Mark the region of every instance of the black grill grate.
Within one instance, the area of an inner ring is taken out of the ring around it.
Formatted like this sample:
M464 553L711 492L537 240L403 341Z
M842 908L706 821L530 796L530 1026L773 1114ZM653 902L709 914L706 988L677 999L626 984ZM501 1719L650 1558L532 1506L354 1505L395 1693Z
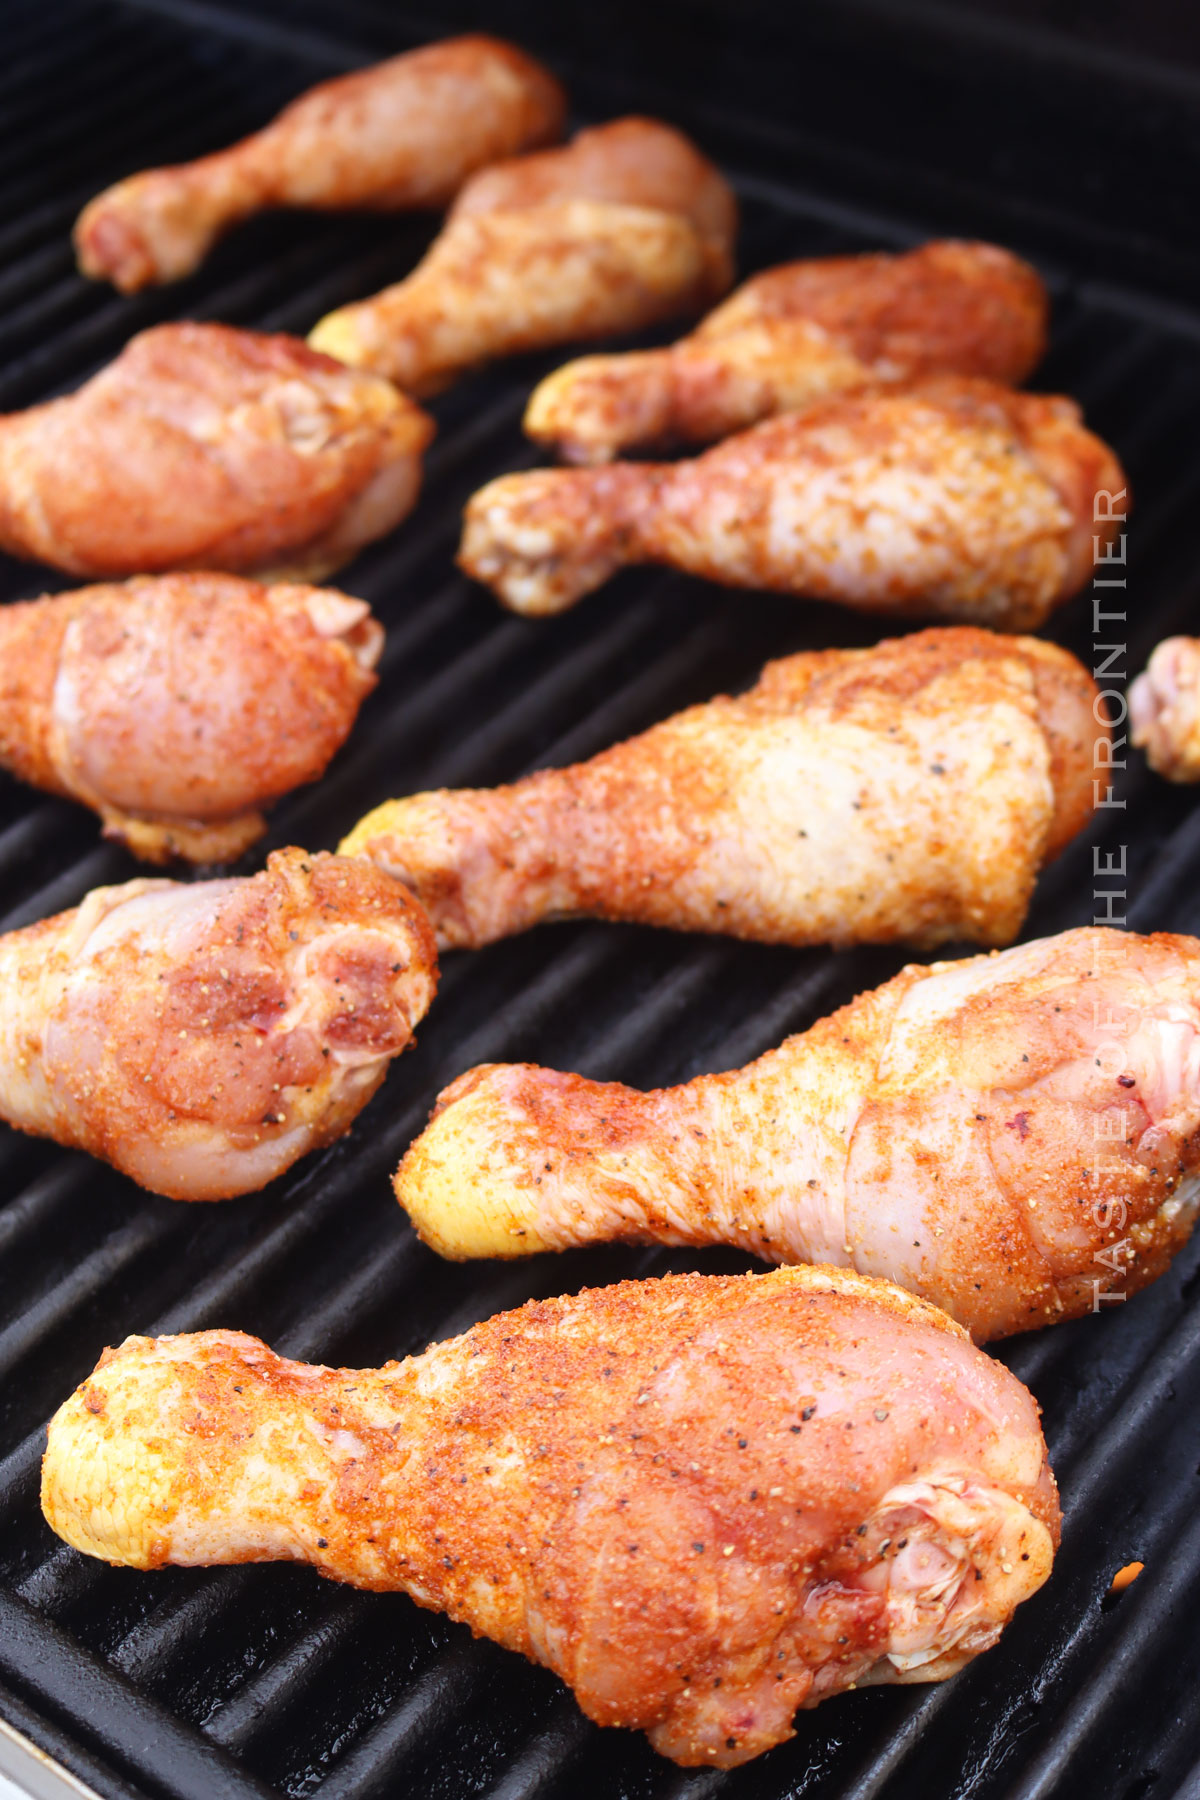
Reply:
M675 1771L632 1734L596 1732L551 1677L396 1598L357 1595L287 1568L128 1575L85 1561L41 1525L35 1490L44 1419L109 1344L127 1334L236 1324L294 1355L376 1364L528 1297L673 1267L740 1268L742 1258L603 1250L509 1266L444 1266L415 1242L391 1199L387 1177L438 1088L476 1060L526 1058L646 1084L740 1063L897 968L892 952L795 953L590 924L552 927L448 965L435 1012L353 1134L259 1198L191 1209L147 1196L90 1160L4 1134L0 1218L0 1713L98 1789L123 1800L239 1800L278 1794L352 1800L399 1793L549 1800L585 1792L630 1800L827 1796L1164 1796L1180 1789L1200 1751L1200 1718L1192 1703L1200 1574L1200 1434L1188 1406L1200 1379L1197 1252L1128 1309L1011 1345L1003 1355L1040 1396L1068 1514L1056 1575L989 1656L946 1687L855 1694L800 1718L796 1742L733 1776ZM743 266L954 231L994 235L1040 255L1056 293L1056 341L1038 384L1075 392L1127 461L1140 502L1131 527L1129 670L1163 634L1194 622L1191 526L1200 505L1200 315L1185 305L1195 257L1169 192L1200 115L1183 77L1131 96L1113 71L1067 71L1057 129L1047 119L1054 67L1026 55L1023 89L1001 104L1022 50L914 36L892 67L898 24L880 5L850 58L835 14L813 10L806 56L781 69L768 31L756 65L739 32L764 23L761 4L722 11L706 0L690 37L668 7L651 27L683 59L623 57L597 26L567 72L585 117L651 103L693 127L736 173L745 204ZM8 0L0 101L0 406L14 408L75 384L149 322L185 314L288 330L407 271L435 228L431 222L266 218L242 229L189 284L124 301L75 277L66 232L90 193L133 166L191 156L252 127L314 78L436 31L484 21L561 55L565 11L520 18L514 1L405 23L353 0L337 14L279 0L250 14L170 0L141 8L114 0ZM661 573L631 573L570 615L540 624L509 619L451 568L460 504L485 477L534 459L518 430L524 396L550 356L485 373L442 399L426 495L414 519L342 577L389 626L382 682L328 780L278 809L271 840L326 847L377 800L430 785L492 782L589 752L715 690L746 683L768 655L881 636L879 626L827 608L723 592ZM1044 877L1029 931L1050 932L1091 918L1092 848L1129 844L1130 924L1200 932L1200 822L1191 800L1132 768L1126 811L1098 826ZM136 870L122 852L99 844L91 815L0 782L4 929L42 916ZM988 166L955 83L966 66L986 93L985 119L1022 119L1022 137ZM1088 600L1061 614L1054 634L1090 659ZM53 586L38 571L3 565L4 598ZM1147 1572L1120 1600L1105 1598L1112 1571L1136 1555ZM817 60L800 108L780 106L783 77ZM1085 75L1096 111L1094 144L1076 142ZM894 79L911 80L920 131L902 101L878 110ZM1092 169L1074 214L1065 170ZM1138 219L1122 203L1141 180L1147 199ZM856 116L836 117L843 90L861 96Z

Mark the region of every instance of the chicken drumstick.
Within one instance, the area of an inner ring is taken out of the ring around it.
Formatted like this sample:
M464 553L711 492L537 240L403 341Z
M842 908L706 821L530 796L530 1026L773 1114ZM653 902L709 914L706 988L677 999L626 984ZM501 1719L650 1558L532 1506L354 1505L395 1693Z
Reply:
M0 418L0 549L84 576L107 578L188 567L252 572L264 579L320 579L395 526L416 502L422 453L434 430L429 417L383 379L349 370L294 339L209 324L162 325L135 336L117 359L74 394Z
M348 735L362 700L371 690L384 635L365 602L330 590L258 583L218 574L177 574L89 588L0 608L0 764L28 782L93 806L104 820L105 835L124 840L136 856L154 863L178 856L197 862L231 861L266 831L261 809L319 774Z
M731 189L684 135L653 119L629 118L580 133L567 147L516 159L482 172L464 187L439 238L412 276L369 299L328 314L310 334L310 344L352 365L373 369L418 396L435 392L463 372L490 359L582 338L616 335L709 303L730 285L737 208Z
M668 348L581 358L548 376L535 390L525 414L525 432L577 463L601 463L631 447L674 441L704 443L826 396L876 383L896 384L943 371L1019 384L1045 351L1047 306L1045 291L1036 271L1003 249L982 243L939 241L901 255L864 255L794 262L756 275L703 321L694 333Z
M1082 426L1077 406L1067 399L1017 393L990 382L947 375L900 389L836 396L798 413L767 420L691 461L507 474L487 484L468 504L459 562L514 611L538 616L563 610L630 563L660 563L731 586L779 590L894 614L943 616L1014 630L1036 627L1092 574L1095 537L1105 543L1121 528L1112 496L1125 494L1125 478L1112 451Z
M1144 748L1151 767L1168 780L1183 783L1200 782L1200 639L1180 636L1165 640L1155 648L1145 671L1131 684L1128 696L1133 745Z
M444 1255L509 1257L596 1241L734 1244L771 1260L849 1264L937 1302L982 1341L1099 1309L1157 1278L1189 1234L1200 1197L1200 940L1089 929L954 963L914 966L744 1068L649 1094L528 1065L488 1065L469 1071L442 1094L431 1122L398 1167L395 1190L424 1238Z
M558 1672L596 1722L644 1729L657 1750L683 1764L739 1765L792 1735L793 1712L856 1685L943 1680L996 1640L1018 1604L1046 1581L1059 1535L1059 1506L1033 1399L1009 1371L978 1351L945 1316L886 1285L828 1269L736 1277L676 1276L532 1304L381 1370L328 1369L284 1360L256 1339L229 1330L126 1342L105 1357L50 1424L41 1498L48 1522L76 1549L135 1568L291 1559L364 1589L399 1590Z
M1039 867L1078 831L1091 813L1095 739L1107 735L1093 715L1096 686L1075 659L1053 645L953 627L857 650L804 653L770 664L750 693L697 706L574 768L542 770L507 788L429 793L385 804L364 818L339 848L344 855L364 855L411 888L428 911L442 946L479 946L552 917L582 914L793 944L899 940L928 946L960 937L991 945L1010 942L1020 928Z
M76 223L75 240L82 273L111 280L125 294L191 274L225 230L267 207L399 209L443 205L469 174L495 160L558 138L566 105L562 91L547 70L515 47L493 37L472 35L440 42L318 86L291 103L269 126L225 150L188 164L146 171L122 181L92 200Z
M0 938L0 983L7 998L0 1030L0 1116L19 1128L98 1155L150 1190L181 1200L220 1199L259 1189L306 1153L343 1133L374 1092L432 1000L438 971L432 934L423 914L403 889L363 863L291 849L274 853L258 875L190 884L145 879L94 891L75 909Z

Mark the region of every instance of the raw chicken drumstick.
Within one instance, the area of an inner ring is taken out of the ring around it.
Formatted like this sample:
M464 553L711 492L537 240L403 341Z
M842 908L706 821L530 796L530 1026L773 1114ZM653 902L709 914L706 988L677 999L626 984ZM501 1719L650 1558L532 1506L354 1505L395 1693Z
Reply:
M528 1065L489 1065L470 1070L441 1095L433 1118L399 1166L395 1191L426 1241L447 1257L516 1256L597 1241L734 1244L769 1260L847 1264L937 1302L982 1341L1105 1308L1158 1277L1189 1234L1200 1195L1200 940L1083 929L961 962L912 967L744 1068L649 1094Z
M472 172L497 159L559 138L563 123L565 96L549 72L517 48L492 37L473 35L434 44L326 83L301 96L264 129L227 149L188 164L139 173L106 190L87 206L76 224L75 241L82 273L110 280L125 293L181 278L198 267L218 237L235 224L268 207L401 209L444 205Z
M0 985L6 1000L0 1031L0 1117L20 1128L101 1157L150 1190L181 1200L220 1199L253 1191L346 1130L376 1089L432 1000L438 975L433 937L424 915L402 888L363 863L291 849L274 853L256 876L187 884L145 879L94 891L75 909L0 938Z
M683 135L652 119L629 118L580 133L567 147L523 157L484 171L464 187L440 236L412 276L368 300L329 313L310 334L310 344L352 365L374 369L418 396L436 391L474 366L498 357L584 338L616 335L706 305L731 282L737 203L716 170Z
M800 413L771 418L690 461L668 464L625 463L597 469L541 470L499 477L474 495L467 508L459 564L515 611L533 615L560 612L630 563L660 563L731 586L779 590L894 614L943 616L1015 630L1036 627L1093 573L1093 537L1104 544L1120 529L1119 518L1103 510L1127 484L1114 454L1081 424L1078 408L1068 399L1016 393L990 382L946 375L899 390L874 390L829 398Z
M1162 641L1153 652L1145 672L1136 678L1128 692L1133 745L1143 748L1152 768L1169 780L1184 783L1200 781L1200 639L1180 636Z
M116 360L73 394L0 419L0 549L80 575L106 578L187 567L252 572L263 578L320 579L395 526L416 502L422 453L434 431L429 417L382 378L349 370L295 339L210 324L165 324L135 336Z
M529 1304L407 1360L372 1370L327 1369L290 1361L232 1330L127 1342L110 1352L50 1423L42 1502L51 1526L78 1550L135 1568L291 1559L368 1590L398 1590L555 1670L596 1723L644 1729L657 1750L683 1764L739 1765L792 1735L793 1713L855 1685L941 1681L995 1641L1017 1606L1048 1578L1059 1533L1060 1511L1033 1398L1009 1371L977 1350L945 1316L882 1283L826 1269L734 1277L675 1276Z
M678 441L702 444L827 395L876 383L896 384L943 371L1018 384L1029 374L1046 347L1047 298L1037 272L1012 254L988 244L937 240L903 255L861 255L790 263L754 276L692 333L668 348L578 359L546 378L534 392L525 414L525 431L537 441L553 444L572 462L601 463L631 447Z
M235 576L198 573L139 578L0 608L0 764L34 785L81 801L101 813L107 836L124 840L137 857L157 863L178 855L196 862L232 861L267 829L261 809L319 774L348 735L362 701L372 688L384 635L365 602L331 590L281 585L268 588Z
M999 945L1017 936L1040 864L1060 850L1091 816L1095 740L1108 735L1093 716L1096 686L1075 659L1055 646L963 628L929 631L868 649L804 653L770 664L749 694L699 705L574 768L542 770L507 788L434 792L387 803L368 815L339 847L344 855L364 855L411 888L428 912L442 946L479 946L551 917L585 914L792 944L901 940L926 946L958 938Z

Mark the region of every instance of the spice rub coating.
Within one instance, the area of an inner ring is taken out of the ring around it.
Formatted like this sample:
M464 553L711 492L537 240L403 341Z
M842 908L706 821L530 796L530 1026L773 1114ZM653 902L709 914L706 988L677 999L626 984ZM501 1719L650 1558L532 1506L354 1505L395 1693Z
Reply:
M99 1156L156 1193L187 1200L226 1198L259 1189L306 1153L343 1133L369 1099L432 1001L438 973L428 921L404 889L364 863L291 849L274 852L258 875L188 884L144 879L94 891L73 910L0 938L0 980L7 1000L0 1028L0 1117L20 1128Z
M198 267L216 240L234 225L265 208L285 206L331 209L356 207L386 210L443 205L473 171L498 159L559 137L566 98L548 71L513 45L475 33L433 44L316 86L286 107L267 127L226 149L187 164L145 171L122 180L89 203L74 227L80 270L127 293L184 277Z
M35 786L79 800L101 814L106 836L122 839L143 861L162 862L175 855L201 864L233 860L267 829L262 810L299 784L315 780L351 731L359 706L371 689L384 635L365 602L328 589L278 584L270 588L242 578L210 573L184 573L79 589L5 607L0 613L0 764Z
M982 1341L1095 1311L1097 1292L1131 1294L1161 1275L1190 1234L1200 1196L1200 940L1086 928L957 962L910 967L744 1068L648 1093L529 1065L481 1065L451 1085L396 1171L395 1190L425 1240L448 1257L511 1256L599 1241L734 1244L772 1261L834 1263L888 1279L939 1304Z
M584 338L617 335L711 303L732 281L736 201L718 171L683 134L656 120L632 116L581 132L565 147L516 158L480 172L464 187L437 241L411 276L366 300L339 309L318 322L309 343L355 367L373 369L418 396L435 392L465 372L492 359Z
M874 384L894 385L939 372L982 377L1018 386L1045 352L1048 305L1044 286L1034 270L1012 254L988 243L935 241L899 255L874 254L796 261L753 276L688 336L665 348L580 358L551 374L536 387L525 413L525 431L575 463L600 463L630 448L673 442L704 443L839 392Z
M160 325L135 336L115 360L73 394L0 418L0 550L98 580L188 567L252 573L263 579L320 580L403 519L415 502L433 421L387 382L317 354L298 339L203 322Z
M961 937L999 946L1017 935L1041 863L1063 847L1091 814L1094 743L1107 735L1093 715L1094 683L1076 659L1054 646L963 627L924 632L866 649L804 653L770 663L749 693L696 706L575 767L539 771L508 787L429 793L386 803L364 818L341 844L342 854L366 856L412 889L429 913L442 947L480 946L549 918L582 914L792 944L896 941L930 945Z
M668 464L618 463L593 469L539 470L501 476L475 493L466 510L458 562L512 610L536 616L564 610L629 564L657 563L730 586L790 592L888 614L952 619L1009 630L1033 630L1092 576L1094 548L1120 531L1119 515L1111 509L1097 521L1097 494L1126 495L1126 479L1112 451L1084 427L1074 401L1061 397L1018 393L983 379L942 375L906 386L840 394L760 423L695 458Z
M1144 672L1131 684L1128 695L1132 742L1143 749L1152 768L1171 782L1189 783L1200 780L1200 638L1178 636L1162 641L1155 649Z
M1059 1532L1058 1503L1032 1396L932 1307L846 1272L805 1269L729 1278L680 1275L534 1303L382 1370L332 1370L290 1362L238 1332L128 1341L104 1359L50 1424L42 1503L51 1525L79 1550L134 1567L289 1559L309 1562L327 1576L379 1591L399 1589L560 1673L592 1720L646 1730L657 1750L684 1764L738 1765L792 1735L793 1712L856 1684L941 1680L995 1640L1017 1605L1046 1580Z

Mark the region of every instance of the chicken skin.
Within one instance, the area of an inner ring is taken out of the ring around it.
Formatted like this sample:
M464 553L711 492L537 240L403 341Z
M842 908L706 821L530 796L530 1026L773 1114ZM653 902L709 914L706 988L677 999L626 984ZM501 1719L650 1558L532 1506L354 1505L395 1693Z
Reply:
M291 103L269 126L229 148L191 163L136 174L102 193L87 206L76 224L75 239L81 271L129 293L191 274L224 231L267 207L400 209L443 206L475 169L561 136L566 100L549 71L513 46L489 36L472 35L437 43L320 85Z
M1060 1532L1058 1499L1032 1397L1009 1371L980 1352L945 1316L888 1286L834 1270L792 1270L738 1277L674 1276L530 1304L404 1361L373 1370L328 1369L285 1360L256 1339L229 1330L127 1342L110 1352L50 1423L42 1502L51 1526L78 1550L134 1568L278 1560L307 1561L326 1576L377 1591L401 1590L557 1672L597 1724L642 1728L658 1751L684 1765L737 1766L791 1736L793 1713L855 1685L941 1681L995 1641L1017 1606L1047 1579Z
M407 1046L436 989L436 953L428 922L404 890L363 863L291 849L274 853L258 875L188 884L144 879L93 891L78 908L0 938L0 984L7 999L0 1031L0 1117L23 1130L93 1153L158 1194L185 1200L221 1199L259 1189L303 1155L343 1133L383 1080L389 1061Z
M1108 733L1094 718L1095 683L1075 659L1053 645L950 627L859 650L804 653L769 664L750 693L697 706L574 768L542 770L507 788L434 792L384 804L366 817L340 846L341 854L366 856L417 894L444 947L477 947L551 917L584 914L791 944L900 940L927 946L960 937L991 945L1010 942L1020 929L1039 867L1079 830L1091 814L1094 742Z
M421 478L421 455L434 431L429 417L383 379L349 370L291 337L239 330L216 324L179 323L159 326L135 336L116 360L73 394L0 419L0 551L47 563L76 575L103 579L182 568L214 568L272 579L319 580L399 523L415 502Z
M499 477L474 495L467 508L459 564L515 611L536 616L560 612L631 563L659 563L730 586L778 590L890 614L940 616L1011 630L1033 629L1092 575L1093 535L1102 544L1120 529L1117 518L1093 523L1097 492L1123 493L1126 480L1113 453L1081 424L1078 408L1068 399L1016 393L985 380L946 376L905 388L842 395L764 422L687 462L528 472Z
M441 1095L430 1124L401 1161L394 1186L423 1238L445 1256L512 1256L600 1241L732 1244L772 1261L834 1263L886 1278L940 1305L982 1341L1098 1310L1156 1279L1188 1236L1200 1197L1200 940L1087 928L960 962L911 967L746 1067L649 1094L528 1065L489 1065L470 1070Z
M655 120L629 117L579 134L567 147L512 160L478 174L463 189L441 234L413 275L372 298L331 313L310 334L311 345L351 365L373 369L417 396L435 392L468 370L494 358L585 338L617 335L708 304L730 285L736 217L735 197L716 170L683 135Z
M365 602L327 589L280 585L271 588L234 576L195 573L150 577L80 590L0 608L0 765L37 787L81 801L101 814L106 836L122 840L142 860L161 863L176 855L198 863L234 860L267 829L261 809L301 784L315 780L349 734L361 702L373 687L384 635Z
M1153 652L1145 672L1138 676L1129 688L1128 698L1133 744L1143 749L1152 768L1167 779L1179 783L1200 782L1200 639L1180 636L1162 641Z
M525 415L525 431L575 463L603 463L627 449L675 441L702 444L838 392L947 372L1020 384L1044 353L1048 310L1045 289L1034 269L1002 249L983 243L935 241L902 255L873 254L801 261L770 269L745 283L689 336L668 348L578 359L545 379L534 392Z

